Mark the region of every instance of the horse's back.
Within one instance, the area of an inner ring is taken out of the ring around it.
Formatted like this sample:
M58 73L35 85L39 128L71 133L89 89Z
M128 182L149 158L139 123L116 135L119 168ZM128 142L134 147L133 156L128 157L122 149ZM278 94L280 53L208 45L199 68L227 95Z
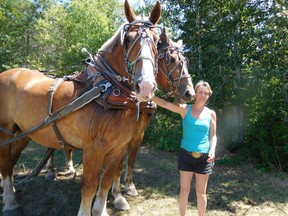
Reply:
M38 71L31 70L23 68L14 68L16 69L11 69L4 72L0 74L0 98L1 104L9 106L10 110L17 113L17 110L24 106L24 102L30 106L37 106L38 100L43 100L43 97L47 98L47 93L50 87L54 80L46 76Z
M47 82L51 83L52 78L50 78L46 76L42 73L38 71L24 68L14 68L0 73L0 84L1 88L3 87L7 87L11 88L11 87L15 86L20 89L23 85L23 88L28 88L30 87L25 85L31 85L31 84L35 85L37 82L37 84L42 86L43 89L43 82Z

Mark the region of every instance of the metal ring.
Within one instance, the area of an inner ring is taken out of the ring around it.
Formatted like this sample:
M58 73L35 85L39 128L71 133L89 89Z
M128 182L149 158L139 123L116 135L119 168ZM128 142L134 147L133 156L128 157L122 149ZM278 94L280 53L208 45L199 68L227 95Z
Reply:
M121 93L122 92L118 89L114 89L112 93L113 93L114 96L119 96Z

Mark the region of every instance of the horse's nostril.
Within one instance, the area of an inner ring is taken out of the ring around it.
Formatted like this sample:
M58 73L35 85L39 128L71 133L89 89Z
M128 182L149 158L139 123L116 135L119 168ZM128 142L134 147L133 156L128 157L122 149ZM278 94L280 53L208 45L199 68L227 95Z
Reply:
M192 95L190 91L188 91L185 93L185 97L188 98L192 97Z

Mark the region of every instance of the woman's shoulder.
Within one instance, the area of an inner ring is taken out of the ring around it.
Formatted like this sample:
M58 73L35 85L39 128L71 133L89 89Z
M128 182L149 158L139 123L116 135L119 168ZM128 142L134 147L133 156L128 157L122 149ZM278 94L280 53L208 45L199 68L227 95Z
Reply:
M179 104L179 105L182 111L181 113L180 113L183 119L185 117L187 112L188 112L189 109L191 109L191 105L190 104L183 103Z
M213 118L216 117L216 112L213 110L207 107L205 107L206 112Z

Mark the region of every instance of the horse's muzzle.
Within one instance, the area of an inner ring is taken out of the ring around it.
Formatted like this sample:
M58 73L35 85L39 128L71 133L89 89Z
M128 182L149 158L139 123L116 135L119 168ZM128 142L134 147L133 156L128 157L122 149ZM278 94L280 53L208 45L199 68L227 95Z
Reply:
M157 87L157 85L154 79L150 78L152 79L142 79L138 80L135 84L135 88L136 96L138 100L138 101L143 102L148 100L153 96L155 91L156 91Z

